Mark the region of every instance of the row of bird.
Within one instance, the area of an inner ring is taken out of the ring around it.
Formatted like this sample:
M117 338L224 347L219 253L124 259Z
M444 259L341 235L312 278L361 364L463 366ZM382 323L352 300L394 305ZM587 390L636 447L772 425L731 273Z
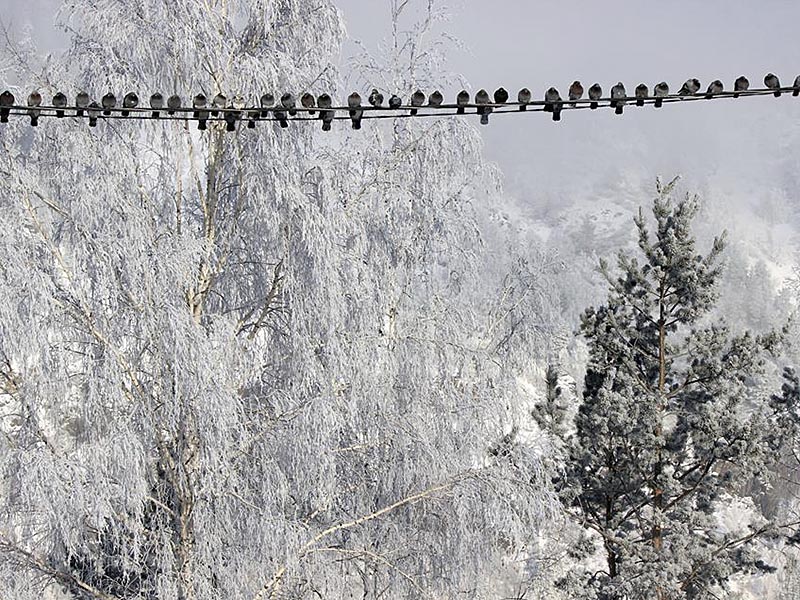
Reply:
M484 89L479 90L472 99L468 91L463 90L457 94L455 104L445 104L443 94L437 90L427 96L420 89L411 94L407 105L399 95L393 94L384 107L385 96L374 88L368 97L369 106L363 105L361 95L354 91L347 99L347 106L335 107L329 94L324 93L316 97L310 93L303 93L298 99L291 93L283 94L278 100L271 92L262 95L258 106L247 106L244 96L236 95L230 100L220 92L211 101L202 93L196 95L188 107L177 93L165 99L159 92L149 97L149 108L141 107L138 95L134 92L126 93L120 104L113 93L106 93L98 103L85 92L78 93L73 107L64 93L58 92L53 96L51 106L43 105L43 97L38 90L29 95L25 106L17 106L15 96L7 90L0 94L0 123L5 123L13 110L29 115L32 126L36 126L44 111L52 111L55 117L64 118L69 110L77 117L87 116L91 127L96 126L99 117L118 113L123 118L135 113L150 113L150 118L158 119L164 111L168 115L191 113L200 130L206 130L209 118L224 119L227 131L235 131L237 121L247 118L249 128L254 128L257 120L270 118L278 121L281 127L288 127L289 118L302 111L313 117L318 111L323 130L330 130L337 111L348 112L353 128L360 130L365 111L375 110L406 111L409 116L416 116L420 109L455 109L457 114L465 114L467 109L475 109L483 124L487 124L494 109L513 106L524 112L530 105L551 113L553 120L559 121L565 104L574 108L580 104L595 109L605 102L619 115L630 101L641 107L650 102L658 109L667 100L701 95L701 82L693 77L684 83L676 95L671 95L667 82L656 83L651 94L649 87L643 83L636 86L633 97L629 95L622 81L611 87L609 98L603 97L603 88L597 83L591 85L584 100L584 86L577 80L570 85L566 101L553 86L545 92L543 101L534 101L530 89L519 89L516 102L509 102L510 95L502 86L491 95ZM703 96L708 99L728 94L735 98L751 92L748 78L741 76L735 80L732 92L727 92L719 79L711 82ZM775 74L769 73L764 77L765 91L779 97L784 91L800 96L800 75L795 79L792 87L784 88Z

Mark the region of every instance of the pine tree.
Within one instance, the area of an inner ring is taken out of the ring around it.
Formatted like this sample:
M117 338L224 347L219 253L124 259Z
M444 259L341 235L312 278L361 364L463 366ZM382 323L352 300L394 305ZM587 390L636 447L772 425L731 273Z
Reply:
M757 540L773 534L776 528L752 508L742 513L741 529L726 531L719 523L719 514L736 506L753 504L739 497L738 489L751 478L765 476L779 441L770 435L769 421L782 413L777 401L751 397L747 383L760 374L766 353L774 351L782 335L733 334L723 321L713 322L709 315L715 304L725 234L715 239L707 255L699 255L690 229L698 208L696 197L673 200L675 180L666 185L658 184L653 209L656 228L652 234L641 208L635 220L641 259L624 252L618 254L618 275L602 260L600 270L610 286L606 305L585 310L580 327L591 351L582 397L571 433L562 433L568 455L567 469L557 485L568 510L601 546L604 568L584 578L574 573L560 582L564 588L588 598L666 600L707 597L710 590L722 588L733 574L770 568L757 553Z

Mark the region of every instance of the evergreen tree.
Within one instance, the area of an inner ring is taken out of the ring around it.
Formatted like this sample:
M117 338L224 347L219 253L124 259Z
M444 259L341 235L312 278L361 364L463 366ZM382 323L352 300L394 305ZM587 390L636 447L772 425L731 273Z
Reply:
M774 350L782 335L732 334L724 322L712 322L708 315L715 305L724 235L715 239L707 255L698 254L690 227L699 207L694 196L673 202L674 180L665 186L658 182L653 209L656 227L652 234L641 210L635 220L642 260L620 251L617 276L603 260L599 268L609 285L607 304L583 312L581 330L589 345L590 356L582 398L573 427L550 429L565 442L568 464L557 485L568 510L602 547L603 567L584 577L574 573L559 582L574 597L613 599L651 599L704 598L723 587L735 573L771 569L757 553L758 540L774 534L778 528L763 517L739 490L754 477L765 477L781 440L773 435L770 420L779 420L787 404L754 397L748 383L761 372L765 354ZM740 528L724 527L721 516L738 510Z

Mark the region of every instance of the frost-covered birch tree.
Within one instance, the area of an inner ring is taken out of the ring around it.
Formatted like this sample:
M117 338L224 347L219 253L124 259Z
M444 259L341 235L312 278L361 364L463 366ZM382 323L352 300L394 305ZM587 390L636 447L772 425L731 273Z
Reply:
M0 379L3 485L0 494L0 595L27 600L46 594L64 598L191 600L218 598L493 597L498 565L521 551L537 520L550 513L550 499L538 460L519 445L489 453L510 426L507 409L518 393L511 374L492 360L498 328L509 326L497 301L503 259L484 251L485 221L473 206L494 201L501 194L472 127L450 120L390 124L322 139L315 123L282 130L265 123L231 134L215 123L202 133L183 123L105 121L92 130L81 119L44 119L36 130L17 119L0 129ZM59 18L73 38L69 51L40 65L23 44L10 54L25 83L50 97L56 90L150 94L242 94L252 102L264 91L331 92L339 77L334 61L343 34L339 14L329 0L136 0L66 1ZM519 337L518 354L533 353L535 336ZM419 46L398 46L395 61Z

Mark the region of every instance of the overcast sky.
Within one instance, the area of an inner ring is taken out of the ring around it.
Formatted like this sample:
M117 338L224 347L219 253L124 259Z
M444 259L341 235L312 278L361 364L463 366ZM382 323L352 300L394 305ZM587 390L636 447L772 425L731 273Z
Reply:
M800 2L793 0L618 0L612 3L593 0L504 0L496 2L456 0L450 3L454 15L446 30L461 40L469 51L454 50L449 69L460 74L474 89L504 86L513 92L527 85L538 99L551 84L564 92L574 78L588 85L597 80L607 89L621 79L631 91L640 80L652 85L664 78L676 90L685 79L693 75L706 84L718 77L729 87L736 76L746 73L757 86L767 71L775 71L786 85L800 72ZM562 123L553 123L543 114L493 118L490 127L481 128L488 158L497 162L506 174L509 189L515 193L569 198L615 178L681 174L698 187L713 179L720 186L748 194L770 185L791 194L800 179L786 175L800 170L800 99L766 97L668 106L656 112L652 107L627 110L622 118L608 110L565 113ZM57 49L65 40L52 26L53 9L58 0L0 0L0 14L16 28L30 22L43 49ZM374 49L389 27L388 0L338 0L350 36ZM345 44L344 57L353 52L353 45Z

